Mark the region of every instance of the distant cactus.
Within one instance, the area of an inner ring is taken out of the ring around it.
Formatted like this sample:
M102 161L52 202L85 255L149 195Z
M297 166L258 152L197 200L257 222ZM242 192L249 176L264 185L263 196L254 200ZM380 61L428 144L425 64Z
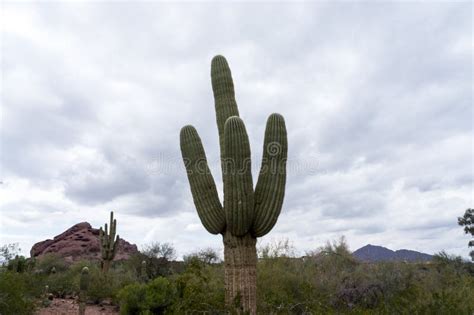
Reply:
M51 274L56 274L56 268L53 266L50 271Z
M147 282L148 278L147 273L147 265L145 260L144 259L141 263L140 275L140 279L143 283Z
M114 258L118 249L119 235L116 236L116 231L117 221L113 217L113 210L110 214L110 230L109 232L107 222L105 225L104 229L100 228L100 232L99 233L101 250L102 258L102 272L107 273Z
M265 133L263 156L258 182L254 190L251 171L250 146L245 126L239 115L234 93L234 87L230 69L224 56L217 56L212 59L211 74L220 144L221 159L224 187L224 207L220 202L214 180L208 166L204 149L196 129L190 125L183 127L180 134L181 150L189 181L194 202L202 224L211 234L223 234L225 269L226 303L230 306L237 302L240 309L251 314L256 314L256 238L267 234L276 223L282 207L284 197L286 177L287 135L284 119L280 114L273 114L268 118Z
M53 300L53 296L49 291L49 286L47 285L45 285L43 292L43 296L42 305L45 307L49 307L47 306L51 305L51 301Z
M79 297L79 315L84 315L85 313L87 298L87 291L89 286L90 280L89 271L88 267L83 267L83 268L81 272L79 288L80 288Z

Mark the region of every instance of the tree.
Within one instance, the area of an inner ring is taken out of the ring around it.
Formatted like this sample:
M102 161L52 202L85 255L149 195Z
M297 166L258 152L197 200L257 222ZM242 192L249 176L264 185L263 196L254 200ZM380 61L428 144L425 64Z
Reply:
M143 248L142 253L148 257L151 258L162 258L168 261L174 260L176 257L176 251L172 244L168 243L153 242L153 243L145 245Z
M18 243L10 243L12 244L7 244L0 247L0 264L5 265L7 265L9 262L11 260L18 256L21 250Z
M140 275L144 270L146 273L146 278L153 279L159 276L165 276L169 275L172 271L172 262L176 257L176 251L172 244L168 243L154 242L150 244L144 245L140 253L137 257L138 259L137 263L140 263ZM143 261L145 261L145 267L142 266Z
M466 234L472 234L470 235L474 237L474 209L470 208L465 211L465 212L463 217L458 217L458 223L460 226L464 226L464 230ZM470 241L469 240L468 246L470 247L474 247L474 239ZM474 261L474 250L470 252L471 259Z
M194 252L184 256L183 259L186 262L191 260L192 259L196 259L200 261L205 264L209 264L207 265L214 264L222 262L217 251L211 248L206 248L200 250L196 252Z

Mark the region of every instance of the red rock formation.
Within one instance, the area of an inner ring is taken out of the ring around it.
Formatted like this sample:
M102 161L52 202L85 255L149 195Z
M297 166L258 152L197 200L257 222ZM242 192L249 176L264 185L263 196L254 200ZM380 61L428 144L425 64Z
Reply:
M99 238L99 229L92 228L90 224L86 222L82 222L75 225L59 235L55 236L53 240L49 239L35 244L30 251L30 256L40 258L44 255L50 253L56 254L62 257L67 261L71 262L83 259L90 260L100 260L101 256ZM137 246L129 243L123 239L119 239L118 250L114 260L126 260L133 254L138 253Z

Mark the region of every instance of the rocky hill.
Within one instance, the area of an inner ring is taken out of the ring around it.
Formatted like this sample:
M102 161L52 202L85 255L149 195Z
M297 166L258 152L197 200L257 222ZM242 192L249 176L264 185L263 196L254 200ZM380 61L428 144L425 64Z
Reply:
M67 261L71 262L83 259L90 260L100 260L100 253L99 229L92 228L88 222L83 222L75 225L68 229L64 232L56 236L52 239L48 239L37 243L31 248L30 253L31 257L35 257L40 258L44 255L50 253L56 254L62 257ZM118 250L114 260L126 260L132 255L138 252L137 246L122 239L119 239Z
M389 249L381 246L377 246L369 244L353 252L353 256L361 261L370 262L393 261L421 262L431 261L434 256L416 251L403 249L395 251Z

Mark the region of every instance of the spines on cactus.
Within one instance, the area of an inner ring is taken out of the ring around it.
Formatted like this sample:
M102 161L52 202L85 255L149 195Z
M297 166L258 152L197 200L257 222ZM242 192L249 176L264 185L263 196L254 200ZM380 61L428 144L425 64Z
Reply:
M113 211L111 211L110 216L110 224L109 228L106 222L104 229L100 228L99 235L100 244L101 248L102 264L102 269L105 273L108 272L110 265L114 258L116 254L118 249L119 237L116 233L117 221L113 217Z
M223 234L226 277L226 302L231 305L236 297L241 296L240 306L247 312L256 314L256 238L267 234L276 223L282 207L285 189L287 151L288 147L286 127L283 117L278 114L273 114L268 118L265 133L262 163L256 187L254 189L251 171L250 146L246 129L238 111L231 72L226 59L222 56L217 56L212 59L211 76L219 138L221 163L224 187L224 202L223 207L219 199L214 179L209 169L204 149L200 138L194 127L189 125L182 128L180 136L181 150L189 181L194 202L199 216L203 225L211 234Z

